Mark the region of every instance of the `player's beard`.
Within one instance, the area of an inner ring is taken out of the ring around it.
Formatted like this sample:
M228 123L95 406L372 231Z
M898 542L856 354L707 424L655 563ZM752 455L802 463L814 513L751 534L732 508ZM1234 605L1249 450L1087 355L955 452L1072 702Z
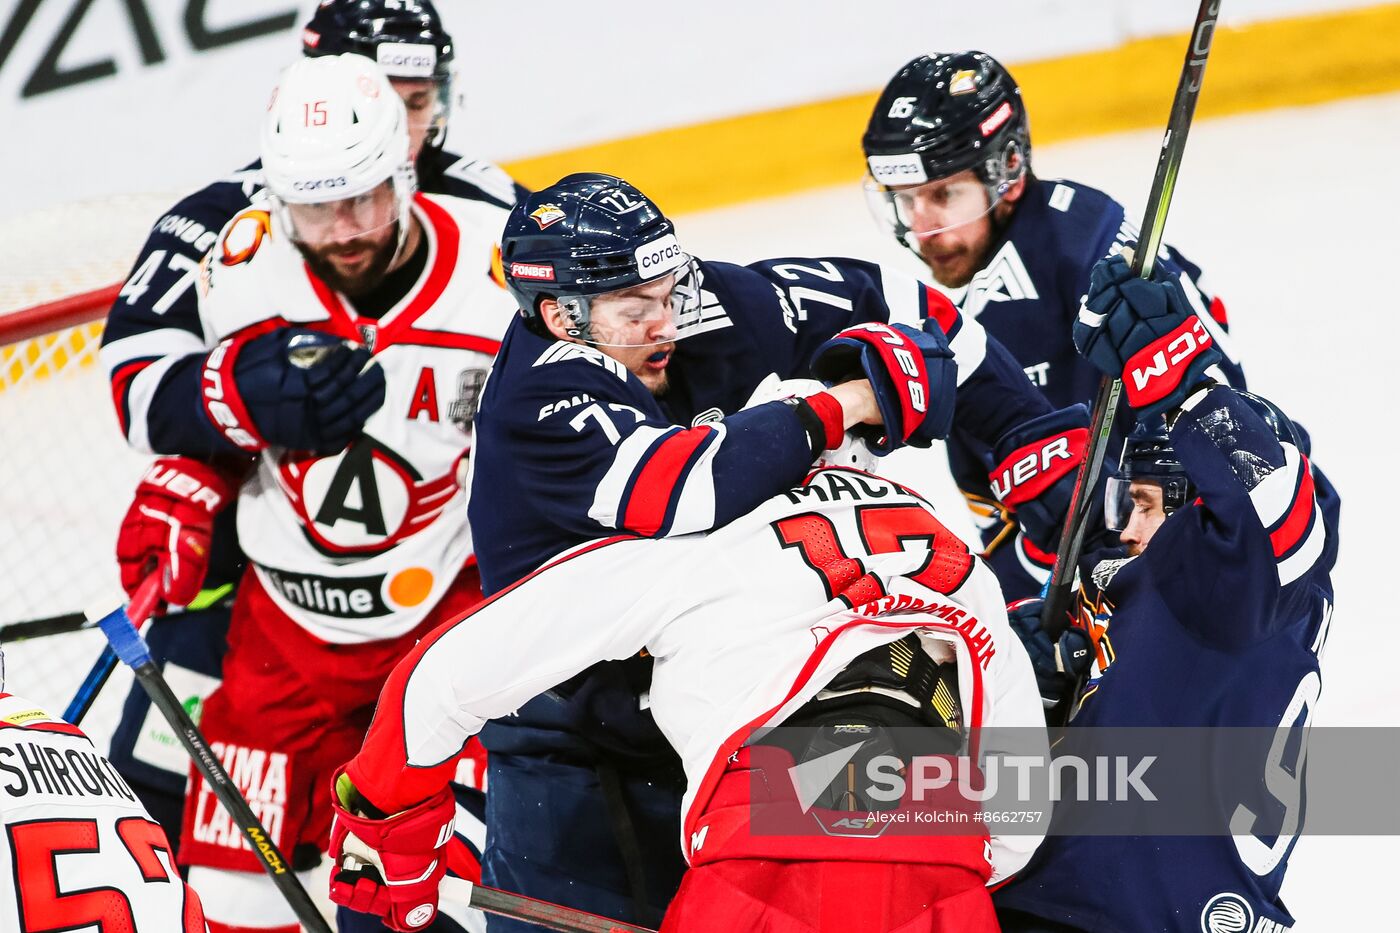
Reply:
M398 243L398 224L394 223L381 233L383 239L376 241L364 236L346 243L314 247L302 244L301 250L311 271L334 290L353 298L361 296L371 291L381 283L393 261ZM365 250L372 250L368 260L361 263L355 272L346 272L332 260L337 256Z
M993 250L1000 245L1003 233L1010 219L1014 206L1006 202L1000 202L984 217L972 222L966 235L958 236L950 246L946 242L935 244L933 237L920 242L919 254L940 285L953 290L966 286L990 261Z

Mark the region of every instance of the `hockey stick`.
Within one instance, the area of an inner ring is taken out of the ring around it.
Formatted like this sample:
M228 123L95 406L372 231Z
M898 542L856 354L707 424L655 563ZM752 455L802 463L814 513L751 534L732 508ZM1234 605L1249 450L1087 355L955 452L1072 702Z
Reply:
M113 672L118 661L117 656L110 645L104 645L101 653L65 710L63 719L74 725L80 725ZM143 626L155 608L158 598L161 580L159 573L152 573L138 587L127 610L127 616L137 630ZM97 624L89 622L89 626Z
M118 607L96 621L117 657L130 667L153 703L167 720L220 801L233 819L266 871L292 908L302 926L312 933L331 933L331 929L294 874L268 832L243 798L156 666L147 646L123 607Z
M531 923L561 933L656 933L648 928L606 918L580 910L473 883L464 879L447 877L440 883L439 894L442 899L501 916Z
M79 632L95 627L81 611L44 618L11 623L0 626L0 643L9 643L42 637Z
M1131 271L1137 276L1150 279L1162 240L1164 228L1214 34L1221 0L1201 0L1174 98L1150 192L1137 248L1133 252ZM1096 396L1090 430L1090 446L1076 476L1071 503L1042 609L1041 626L1056 637L1070 624L1069 613L1078 562L1082 552L1092 491L1099 479L1122 388L1121 380L1103 377ZM1073 698L1082 686L1082 677L1066 706L1065 716L1073 710Z

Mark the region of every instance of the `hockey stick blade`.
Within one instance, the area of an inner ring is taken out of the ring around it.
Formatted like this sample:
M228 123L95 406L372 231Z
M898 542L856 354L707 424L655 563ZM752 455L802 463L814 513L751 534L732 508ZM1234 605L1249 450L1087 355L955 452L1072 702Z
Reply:
M1202 0L1191 33L1154 175L1138 244L1132 258L1131 269L1139 277L1150 278L1161 247L1165 225L1219 15L1221 0ZM1043 629L1056 638L1070 623L1070 611L1075 577L1087 526L1091 495L1100 475L1121 392L1121 381L1105 377L1101 382L1094 404L1088 450L1077 474L1068 514L1042 609L1041 622ZM1081 676L1062 711L1064 721L1073 713L1075 698L1084 684Z
M441 899L505 917L527 922L561 933L655 933L652 929L603 917L576 909L473 883L464 879L447 877L440 883L439 894Z
M294 874L290 864L278 849L272 837L240 793L156 666L147 646L123 607L118 606L97 622L118 658L132 668L137 680L169 724L220 801L305 929L313 933L331 933L331 929Z

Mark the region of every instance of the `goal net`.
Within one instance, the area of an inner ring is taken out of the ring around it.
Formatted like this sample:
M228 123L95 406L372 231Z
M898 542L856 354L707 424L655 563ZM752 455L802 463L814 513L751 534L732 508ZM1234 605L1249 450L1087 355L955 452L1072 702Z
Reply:
M141 472L150 458L130 451L119 430L106 377L97 360L104 319L152 224L176 198L162 194L113 198L42 210L0 223L0 256L6 257L0 283L0 517L0 625L78 612L121 591L114 554L117 531ZM106 642L98 632L43 637L5 644L7 690L42 703L60 715ZM129 678L119 671L83 724L97 742L105 742L116 720Z

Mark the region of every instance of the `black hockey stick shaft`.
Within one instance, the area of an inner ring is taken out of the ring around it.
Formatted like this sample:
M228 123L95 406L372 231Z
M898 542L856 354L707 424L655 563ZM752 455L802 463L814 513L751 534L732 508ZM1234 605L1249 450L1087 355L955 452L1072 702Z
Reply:
M111 647L122 662L132 667L135 677L172 728L219 800L232 818L267 873L292 908L302 926L312 933L331 933L331 929L298 880L268 831L251 809L165 680L124 608L119 607L97 622L107 637Z
M479 910L530 923L561 933L656 933L649 928L614 920L576 909L477 884L461 879L443 878L440 888L441 897Z
M1201 0L1174 98L1131 267L1135 276L1150 278L1161 246L1165 225L1214 34L1221 0ZM1042 628L1057 636L1069 625L1075 573L1082 552L1092 494L1100 475L1122 388L1120 380L1105 377L1101 382L1094 405L1087 453L1077 473L1072 499L1042 611Z

